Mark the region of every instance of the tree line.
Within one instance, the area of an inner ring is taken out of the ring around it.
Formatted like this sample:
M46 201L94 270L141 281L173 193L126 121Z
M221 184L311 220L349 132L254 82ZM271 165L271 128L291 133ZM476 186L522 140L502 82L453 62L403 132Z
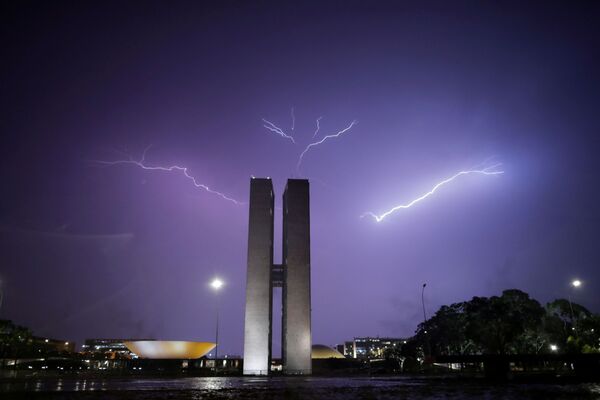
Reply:
M471 300L442 306L433 316L419 325L414 336L400 349L399 354L388 354L392 357L396 356L417 358L441 355L518 354L569 353L600 353L600 315L591 312L583 306L566 299L558 299L548 303L544 306L521 290L511 289L503 291L500 296L484 297L473 297Z

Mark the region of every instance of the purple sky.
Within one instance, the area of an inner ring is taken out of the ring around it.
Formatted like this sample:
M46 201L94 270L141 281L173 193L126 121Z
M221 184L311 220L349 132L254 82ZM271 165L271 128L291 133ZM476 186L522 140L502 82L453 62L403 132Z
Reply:
M335 133L356 119L360 122L343 136L312 149L305 157L301 176L311 180L313 342L332 345L359 335L408 336L422 318L420 289L427 281L426 300L430 315L441 305L518 287L543 302L568 295L596 312L600 311L597 225L600 221L598 105L600 101L600 8L593 2L494 3L490 2L351 2L285 3L104 2L3 2L0 13L2 35L0 143L0 274L5 294L0 316L32 327L35 333L82 342L87 337L146 337L213 341L215 298L207 283L217 274L227 282L221 295L221 353L242 354L248 205L239 206L196 188L181 174L142 170L132 165L97 166L89 160L120 160L124 152L137 157L152 143L145 160L152 165L184 165L201 182L244 202L248 197L250 175L273 177L278 207L287 177L299 177L295 167L299 153L312 139L316 119L321 116L321 134ZM422 195L439 181L492 157L503 164L503 176L463 176L412 208L397 212L380 223L359 216L366 211L381 212ZM297 146L262 127L264 117L295 136ZM276 263L281 261L281 214L276 217ZM575 293L567 283L576 276L585 284ZM279 354L280 325L275 322L274 353ZM291 131L290 107L295 108L295 131ZM277 293L275 317L281 302Z

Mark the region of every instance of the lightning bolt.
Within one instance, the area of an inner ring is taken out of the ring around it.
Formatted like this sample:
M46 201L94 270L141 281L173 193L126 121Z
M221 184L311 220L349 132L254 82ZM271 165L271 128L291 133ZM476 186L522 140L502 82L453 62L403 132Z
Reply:
M276 133L282 137L291 140L295 145L295 141L292 136L288 135L280 128L271 122L263 118L262 120L264 123L264 127L269 130L275 133Z
M297 164L297 169L299 172L302 161L305 155L310 149L323 143L329 139L336 138L340 136L351 129L355 125L359 122L354 119L347 127L341 130L334 134L324 136L321 140L309 144L300 155Z
M291 107L291 117L292 121L291 130L294 131L295 127L295 116L294 107Z
M434 194L442 186L451 182L461 176L470 174L493 175L503 174L505 172L496 169L502 165L500 162L489 167L482 169L461 171L448 178L443 180L435 185L432 189L419 197L406 204L398 205L379 215L372 212L366 212L360 217L371 216L378 222L380 222L391 214L401 209L406 209Z
M191 181L195 187L205 190L207 192L218 196L237 205L241 205L246 204L228 196L221 192L212 189L206 185L198 182L196 178L189 173L188 168L176 165L166 166L157 166L147 165L145 162L146 154L151 146L148 146L144 151L140 160L135 160L130 156L125 160L108 161L98 160L93 160L92 162L97 164L110 166L126 164L134 165L145 170L171 172L178 172Z
M313 138L316 137L316 136L320 129L320 121L323 117L324 116L320 116L320 117L316 119L316 129L313 135Z

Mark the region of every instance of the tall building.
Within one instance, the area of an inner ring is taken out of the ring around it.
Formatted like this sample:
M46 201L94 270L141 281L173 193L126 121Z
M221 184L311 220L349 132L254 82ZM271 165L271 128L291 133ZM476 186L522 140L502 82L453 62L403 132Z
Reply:
M271 180L253 178L251 182L250 197L247 278L244 350L244 375L268 375L270 367L272 336L272 305L273 287L282 287L282 351L283 371L287 374L312 374L311 349L310 256L310 227L309 184L308 180L289 179L283 197L283 261L281 265L273 264L274 195Z
M283 306L282 343L282 357L284 372L290 374L310 374L312 369L311 360L311 298L310 275L310 221L309 198L309 185L308 180L289 179L283 197L283 281L282 302Z
M262 179L252 178L250 188L247 269L246 300L244 338L244 374L251 375L265 375L269 373L271 358L272 320L272 292L273 285L271 277L273 262L273 229L274 197L271 179Z

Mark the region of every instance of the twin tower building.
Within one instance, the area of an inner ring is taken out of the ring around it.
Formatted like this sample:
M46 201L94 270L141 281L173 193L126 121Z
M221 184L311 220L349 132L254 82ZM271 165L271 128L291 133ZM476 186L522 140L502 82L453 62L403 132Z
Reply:
M273 287L282 287L282 360L284 374L312 374L311 350L311 297L310 274L310 232L309 181L300 179L289 179L283 197L283 241L282 264L273 264L274 214L274 195L272 181L267 179L252 178L250 192L247 273L244 348L244 375L268 375L271 363Z

